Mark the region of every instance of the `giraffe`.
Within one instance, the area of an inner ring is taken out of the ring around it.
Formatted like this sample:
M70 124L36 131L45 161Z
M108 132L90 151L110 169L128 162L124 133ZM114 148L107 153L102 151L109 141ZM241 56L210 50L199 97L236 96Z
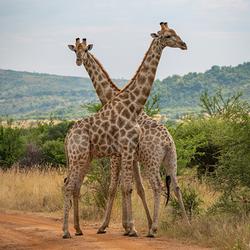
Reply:
M156 176L149 176L151 186L154 191L154 195L155 203L154 208L153 228L152 225L152 220L149 214L147 205L145 199L145 194L138 169L136 163L135 166L134 175L136 183L137 191L143 202L148 221L149 229L148 236L153 237L157 230L158 219L161 188L159 175L160 163L165 167L166 173L171 173L174 186L175 193L181 206L184 218L188 221L184 207L180 191L178 188L176 173L176 151L174 142L168 130L161 124L142 112L138 118L138 123L142 130L142 134L141 137L145 139L139 141L139 150L137 151L137 155L139 162L143 163L145 167L145 171ZM82 62L91 79L98 96L103 106L113 97L119 93L120 89L113 83L108 74L99 61L95 58L93 54L89 53L93 46L92 44L87 45L86 38L84 38L81 46L86 54L85 58ZM111 182L109 190L109 195L104 220L101 227L98 229L98 233L105 233L110 220L111 211L118 183L119 166L113 164L120 161L113 160L111 160ZM72 51L76 52L79 47L72 45L67 45ZM151 155L155 156L156 160L149 156ZM80 40L77 37L76 43ZM158 180L153 184L154 180Z
M178 47L184 50L187 49L186 45L180 38L172 37L173 30L169 29L164 23L161 23L161 31L152 34L153 40L138 69L131 81L114 97L107 103L102 108L99 112L92 116L76 122L67 134L65 141L65 146L69 170L67 178L65 178L64 189L64 209L63 238L69 238L70 234L68 230L68 220L70 205L71 207L70 199L73 195L73 202L77 204L81 184L85 175L89 170L91 160L95 157L114 156L120 156L121 166L121 181L124 198L126 213L126 225L130 235L137 235L134 225L132 215L132 208L131 199L132 187L133 167L136 160L136 152L140 138L141 130L137 122L137 117L141 112L146 101L150 93L159 61L163 50L166 46L171 47ZM77 52L77 58L84 59L82 56L83 48ZM80 227L76 228L77 233L81 234ZM77 65L82 64L77 59Z
M87 71L94 85L96 91L101 101L102 105L105 105L109 100L120 92L120 89L113 83L108 74L105 70L101 64L92 54L88 52L92 49L93 45L91 44L87 45L86 38L82 39L82 43L80 43L80 39L76 37L76 41L75 45L68 45L69 49L76 53L82 53L83 60L78 56L76 61L77 65L83 64ZM111 181L109 189L109 195L107 204L107 208L105 214L105 218L103 224L103 226L99 228L98 233L106 233L105 228L108 226L111 214L112 205L114 200L118 184L120 169L120 157L115 156L111 156ZM142 201L146 214L148 222L148 227L151 229L152 221L148 207L146 202L145 193L142 183L141 179L139 166L138 167L136 163L133 170L135 179L137 192ZM125 222L125 208L123 205L123 225ZM75 218L79 218L79 216L74 214ZM125 232L124 235L128 234L130 232ZM126 228L126 225L123 226Z

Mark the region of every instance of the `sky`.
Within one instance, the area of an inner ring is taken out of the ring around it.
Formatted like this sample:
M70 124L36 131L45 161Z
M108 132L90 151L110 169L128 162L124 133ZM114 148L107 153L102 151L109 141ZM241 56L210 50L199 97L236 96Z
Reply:
M0 0L0 68L36 72L76 76L88 76L84 68L76 66L74 53L68 49L67 45L74 43L76 37L85 38L94 45L91 52L98 58L112 78L122 78L129 79L133 76L152 40L150 34L159 30L161 21L167 22L187 44L189 50L185 51L179 49L166 48L163 52L155 78L161 79L174 74L182 75L191 72L203 72L214 65L236 65L250 60L250 0L105 0L76 0L72 1L56 0Z

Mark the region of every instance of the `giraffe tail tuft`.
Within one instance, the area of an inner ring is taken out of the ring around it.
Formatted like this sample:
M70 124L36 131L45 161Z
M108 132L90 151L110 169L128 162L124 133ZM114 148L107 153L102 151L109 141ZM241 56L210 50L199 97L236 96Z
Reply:
M165 180L166 184L166 192L165 192L167 199L165 205L166 207L169 201L170 195L170 191L171 177L168 175L167 175Z

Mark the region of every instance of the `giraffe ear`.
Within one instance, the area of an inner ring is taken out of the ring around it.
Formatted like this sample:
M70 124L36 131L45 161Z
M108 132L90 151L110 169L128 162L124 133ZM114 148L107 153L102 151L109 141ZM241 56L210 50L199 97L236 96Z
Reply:
M89 44L87 47L89 52L93 47L93 44Z
M159 35L155 33L151 33L151 37L153 38L157 38Z
M73 51L75 52L76 50L74 45L68 45L68 48Z

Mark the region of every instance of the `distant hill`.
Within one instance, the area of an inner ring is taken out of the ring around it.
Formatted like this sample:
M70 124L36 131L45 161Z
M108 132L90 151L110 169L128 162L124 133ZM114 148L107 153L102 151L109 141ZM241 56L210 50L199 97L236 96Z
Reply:
M89 78L74 77L45 74L24 72L9 70L0 70L0 116L8 116L21 119L58 117L61 118L78 118L87 114L81 106L83 103L95 102L98 100ZM209 70L203 73L189 73L183 76L176 75L166 78L161 81L157 79L154 85L153 93L159 93L161 112L166 114L174 119L181 115L190 112L197 112L199 109L199 99L200 95L205 89L211 93L215 92L218 88L222 88L225 94L231 94L238 91L242 91L244 100L250 101L250 62L233 67L224 67L214 66ZM128 81L124 80L113 80L120 86L122 86Z
M250 62L247 62L234 67L228 66L218 67L220 66L215 66L203 73L189 73L183 76L175 75L166 78L161 81L156 81L155 84L154 92L158 92L160 96L160 102L161 112L168 114L173 118L177 118L183 114L195 112L200 110L199 103L200 105L200 96L206 89L210 94L214 94L218 89L222 89L222 92L226 95L231 95L237 92L241 92L243 94L242 98L250 103Z
M4 116L7 115L11 117L26 119L33 118L47 118L51 117L68 118L78 118L86 115L81 107L81 105L91 102L97 102L97 98L91 82L89 78L73 77L36 73L24 72L9 70L0 70L0 116ZM125 84L125 80L116 80L120 86Z

